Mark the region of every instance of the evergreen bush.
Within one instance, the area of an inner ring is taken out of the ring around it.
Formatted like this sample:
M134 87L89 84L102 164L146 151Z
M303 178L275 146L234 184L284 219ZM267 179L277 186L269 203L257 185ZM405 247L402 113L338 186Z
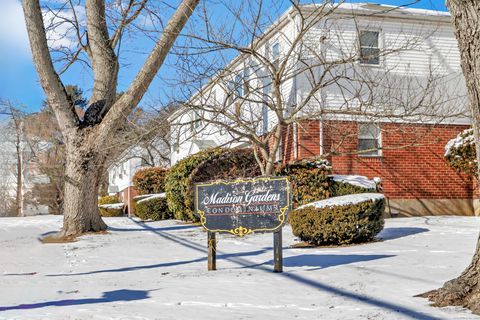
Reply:
M174 215L175 219L187 221L198 221L198 219L193 213L193 209L186 206L187 200L184 198L189 194L191 194L190 189L192 187L189 180L189 177L192 172L198 165L204 161L219 155L225 151L225 149L219 148L215 148L202 151L185 158L176 163L167 173L165 181L165 190L167 198L167 202L169 209Z
M168 169L160 167L153 167L151 168L143 168L136 171L132 179L133 184L137 190L140 195L147 194L156 194L161 193L165 191L165 180L168 170Z
M463 172L467 174L472 177L477 177L477 171L476 148L472 129L467 129L457 135L457 137L449 141L445 147L445 159L450 166L460 172Z
M331 167L327 161L323 159L313 158L290 162L276 169L276 174L280 176L288 176L291 185L293 198L293 207L296 208L299 206L315 201L331 197L333 180L329 176L331 173Z
M115 203L113 204L107 204L99 205L99 209L101 217L119 217L124 215L123 207L123 203Z
M167 201L165 196L157 196L155 195L148 198L134 200L135 215L139 218L143 220L151 220L155 221L162 220L171 219L173 216L168 208Z
M98 205L100 205L111 204L120 203L118 196L114 195L108 195L106 196L100 197L98 200Z
M376 235L383 229L384 223L383 214L385 206L385 200L383 196L379 194L368 193L363 195L351 195L332 198L300 207L289 214L288 221L291 225L293 234L302 240L314 245L336 245L365 242L373 240Z
M167 177L166 189L168 206L173 213L176 219L195 222L199 222L199 218L194 214L194 185L195 183L219 180L230 180L242 178L250 178L262 174L251 149L233 148L235 149L211 149L191 156L181 161L171 169Z

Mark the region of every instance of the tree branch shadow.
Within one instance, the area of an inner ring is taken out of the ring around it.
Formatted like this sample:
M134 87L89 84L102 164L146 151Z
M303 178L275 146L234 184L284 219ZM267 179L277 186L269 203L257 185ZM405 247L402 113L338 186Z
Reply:
M53 306L73 306L90 304L103 303L115 302L124 301L134 301L147 299L150 297L149 292L154 290L136 290L122 289L120 290L109 291L103 293L101 298L70 299L50 301L31 304L23 304L12 306L0 307L0 311L17 310L23 310L36 309Z

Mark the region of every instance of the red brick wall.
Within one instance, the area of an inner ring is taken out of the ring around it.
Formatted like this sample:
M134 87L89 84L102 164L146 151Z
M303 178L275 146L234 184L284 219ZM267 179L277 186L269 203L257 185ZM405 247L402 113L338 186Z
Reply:
M131 186L124 189L118 193L119 197L119 199L123 201L124 203L124 211L127 215L129 213L130 215L134 214L133 209L133 197L137 196L138 192L134 186ZM130 193L129 195L129 191L130 189ZM130 199L129 197L130 194Z
M380 124L382 132L382 157L368 157L355 154L358 143L358 126L356 122L329 121L323 123L323 148L325 154L330 154L327 158L332 164L334 173L363 175L369 178L381 177L385 195L393 199L468 199L473 197L473 183L467 176L458 173L447 165L443 157L445 144L468 126L450 125L435 126L430 125L396 124L386 123ZM298 158L316 156L320 155L320 121L306 121L298 126ZM286 157L287 161L294 158Z

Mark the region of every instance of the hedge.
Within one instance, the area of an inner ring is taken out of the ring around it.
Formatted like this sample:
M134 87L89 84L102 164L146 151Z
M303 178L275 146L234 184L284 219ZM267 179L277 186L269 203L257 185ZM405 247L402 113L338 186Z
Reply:
M163 193L165 190L165 178L167 174L168 169L160 167L153 167L151 168L143 168L136 171L132 179L133 184L137 190L140 195L147 194L154 194Z
M291 185L293 198L293 207L296 208L304 204L330 197L332 192L332 186L333 180L329 176L331 173L331 168L327 160L316 158L290 162L276 169L276 174L282 176L288 176Z
M187 207L185 197L191 187L189 180L189 177L191 173L199 164L220 154L226 150L218 147L213 149L208 149L197 153L183 159L176 163L168 172L165 179L165 190L167 197L167 202L169 209L173 214L176 219L188 221L199 221L194 215L192 209Z
M114 203L112 204L105 204L99 205L99 209L101 217L119 217L124 215L123 207L123 203Z
M459 172L463 172L467 174L472 177L476 177L478 173L478 169L476 155L476 147L473 134L473 129L467 129L457 135L457 137L451 140L446 144L444 157L449 166L455 169Z
M385 200L382 194L368 193L360 195L351 195L336 197L300 207L289 214L288 221L291 225L293 234L302 240L314 245L336 245L365 242L370 241L382 230L384 225L383 214L385 206Z
M331 191L331 196L334 197L352 194L367 193L372 193L377 192L377 187L373 185L370 187L357 185L348 182L335 179L335 175L332 176ZM353 177L359 179L364 179L369 182L373 184L371 180L369 180L365 177L361 176L343 176L346 177Z
M143 220L151 220L155 221L162 220L171 219L173 216L168 208L167 201L165 195L162 196L158 195L153 195L143 199L138 198L134 200L135 214L137 217Z
M191 156L181 161L171 169L167 177L166 189L168 206L173 213L176 219L196 222L200 220L194 213L194 183L218 180L225 180L241 178L250 178L262 174L251 149L233 148L235 149L211 149Z
M108 195L106 196L100 197L98 200L98 205L112 204L119 203L120 203L118 196L114 195Z

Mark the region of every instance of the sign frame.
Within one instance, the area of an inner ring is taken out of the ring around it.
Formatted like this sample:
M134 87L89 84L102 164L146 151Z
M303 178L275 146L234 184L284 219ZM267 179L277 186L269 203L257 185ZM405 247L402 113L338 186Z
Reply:
M282 233L282 229L286 221L288 212L292 210L292 189L288 177L282 176L273 176L265 177L246 178L231 180L224 180L196 183L194 186L194 200L195 212L199 215L201 225L207 232L208 260L208 271L216 270L216 258L217 246L216 233L226 233L241 237L257 232L262 233L273 232L274 272L281 273L283 270ZM286 182L285 190L287 194L285 206L281 207L277 215L278 225L272 228L252 228L241 225L235 228L227 229L211 229L206 226L207 218L204 211L199 210L199 195L198 188L219 185L228 185L261 181L280 181Z

